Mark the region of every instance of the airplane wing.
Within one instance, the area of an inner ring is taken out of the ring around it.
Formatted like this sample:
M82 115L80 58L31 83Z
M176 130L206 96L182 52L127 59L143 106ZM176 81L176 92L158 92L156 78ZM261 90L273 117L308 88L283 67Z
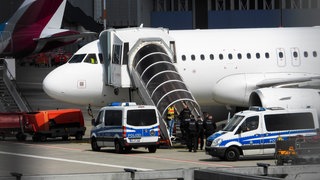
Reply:
M304 77L286 78L277 78L265 79L257 83L256 86L260 88L269 87L286 87L299 86L299 84L304 83L310 82L315 80L319 80L320 78L320 76L307 76L309 77Z

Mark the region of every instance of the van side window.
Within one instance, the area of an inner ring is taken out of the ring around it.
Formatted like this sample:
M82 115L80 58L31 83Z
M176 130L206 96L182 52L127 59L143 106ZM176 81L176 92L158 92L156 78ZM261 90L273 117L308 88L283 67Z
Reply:
M305 129L313 129L315 126L313 120L313 118L312 113L292 113L290 114L278 114L266 115L264 116L266 125L266 129L269 131L277 131L286 130Z
M108 126L121 126L122 124L122 111L120 110L106 110L105 113L105 125Z
M96 126L97 125L102 123L103 121L103 111L100 111L95 121Z
M259 124L259 116L252 116L254 117L249 117L245 120L241 126L243 132L251 131L257 129Z

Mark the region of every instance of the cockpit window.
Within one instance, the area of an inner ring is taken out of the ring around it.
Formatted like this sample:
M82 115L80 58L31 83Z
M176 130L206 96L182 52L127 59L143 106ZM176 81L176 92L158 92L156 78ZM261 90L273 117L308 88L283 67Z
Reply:
M77 54L73 56L72 57L69 61L68 63L81 63L86 54Z
M84 61L84 62L93 64L97 64L98 63L97 58L95 54L88 54Z
M100 52L98 55L100 60L101 65L103 62L103 56Z

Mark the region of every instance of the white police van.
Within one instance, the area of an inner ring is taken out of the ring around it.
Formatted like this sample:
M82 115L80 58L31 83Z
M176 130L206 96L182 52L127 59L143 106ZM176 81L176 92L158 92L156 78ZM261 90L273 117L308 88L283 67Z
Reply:
M99 151L103 147L114 147L117 153L121 153L128 152L133 148L143 147L148 148L148 151L152 153L156 152L159 143L160 137L160 133L159 120L156 107L147 105L137 105L133 102L115 102L108 106L101 108L96 118L92 120L93 127L91 131L90 136L91 146L93 151Z
M274 155L275 149L275 143L278 138L285 140L292 136L299 136L297 135L307 136L316 135L316 131L319 127L318 117L316 111L313 109L280 109L282 108L267 109L259 107L255 107L248 110L236 113L228 122L226 126L221 130L208 137L206 143L206 154L216 157L231 161L235 161L239 159L239 156L258 155Z

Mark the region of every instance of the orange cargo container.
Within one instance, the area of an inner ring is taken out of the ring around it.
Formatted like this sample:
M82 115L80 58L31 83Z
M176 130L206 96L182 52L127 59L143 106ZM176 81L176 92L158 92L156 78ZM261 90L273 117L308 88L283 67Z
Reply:
M69 138L70 136L74 136L77 140L83 139L82 138L85 133L86 128L84 125L84 120L83 115L80 109L63 109L59 110L49 110L36 112L26 113L25 118L28 123L28 127L26 129L32 133L33 137L32 137L34 141L45 141L49 138L61 137L65 140Z

